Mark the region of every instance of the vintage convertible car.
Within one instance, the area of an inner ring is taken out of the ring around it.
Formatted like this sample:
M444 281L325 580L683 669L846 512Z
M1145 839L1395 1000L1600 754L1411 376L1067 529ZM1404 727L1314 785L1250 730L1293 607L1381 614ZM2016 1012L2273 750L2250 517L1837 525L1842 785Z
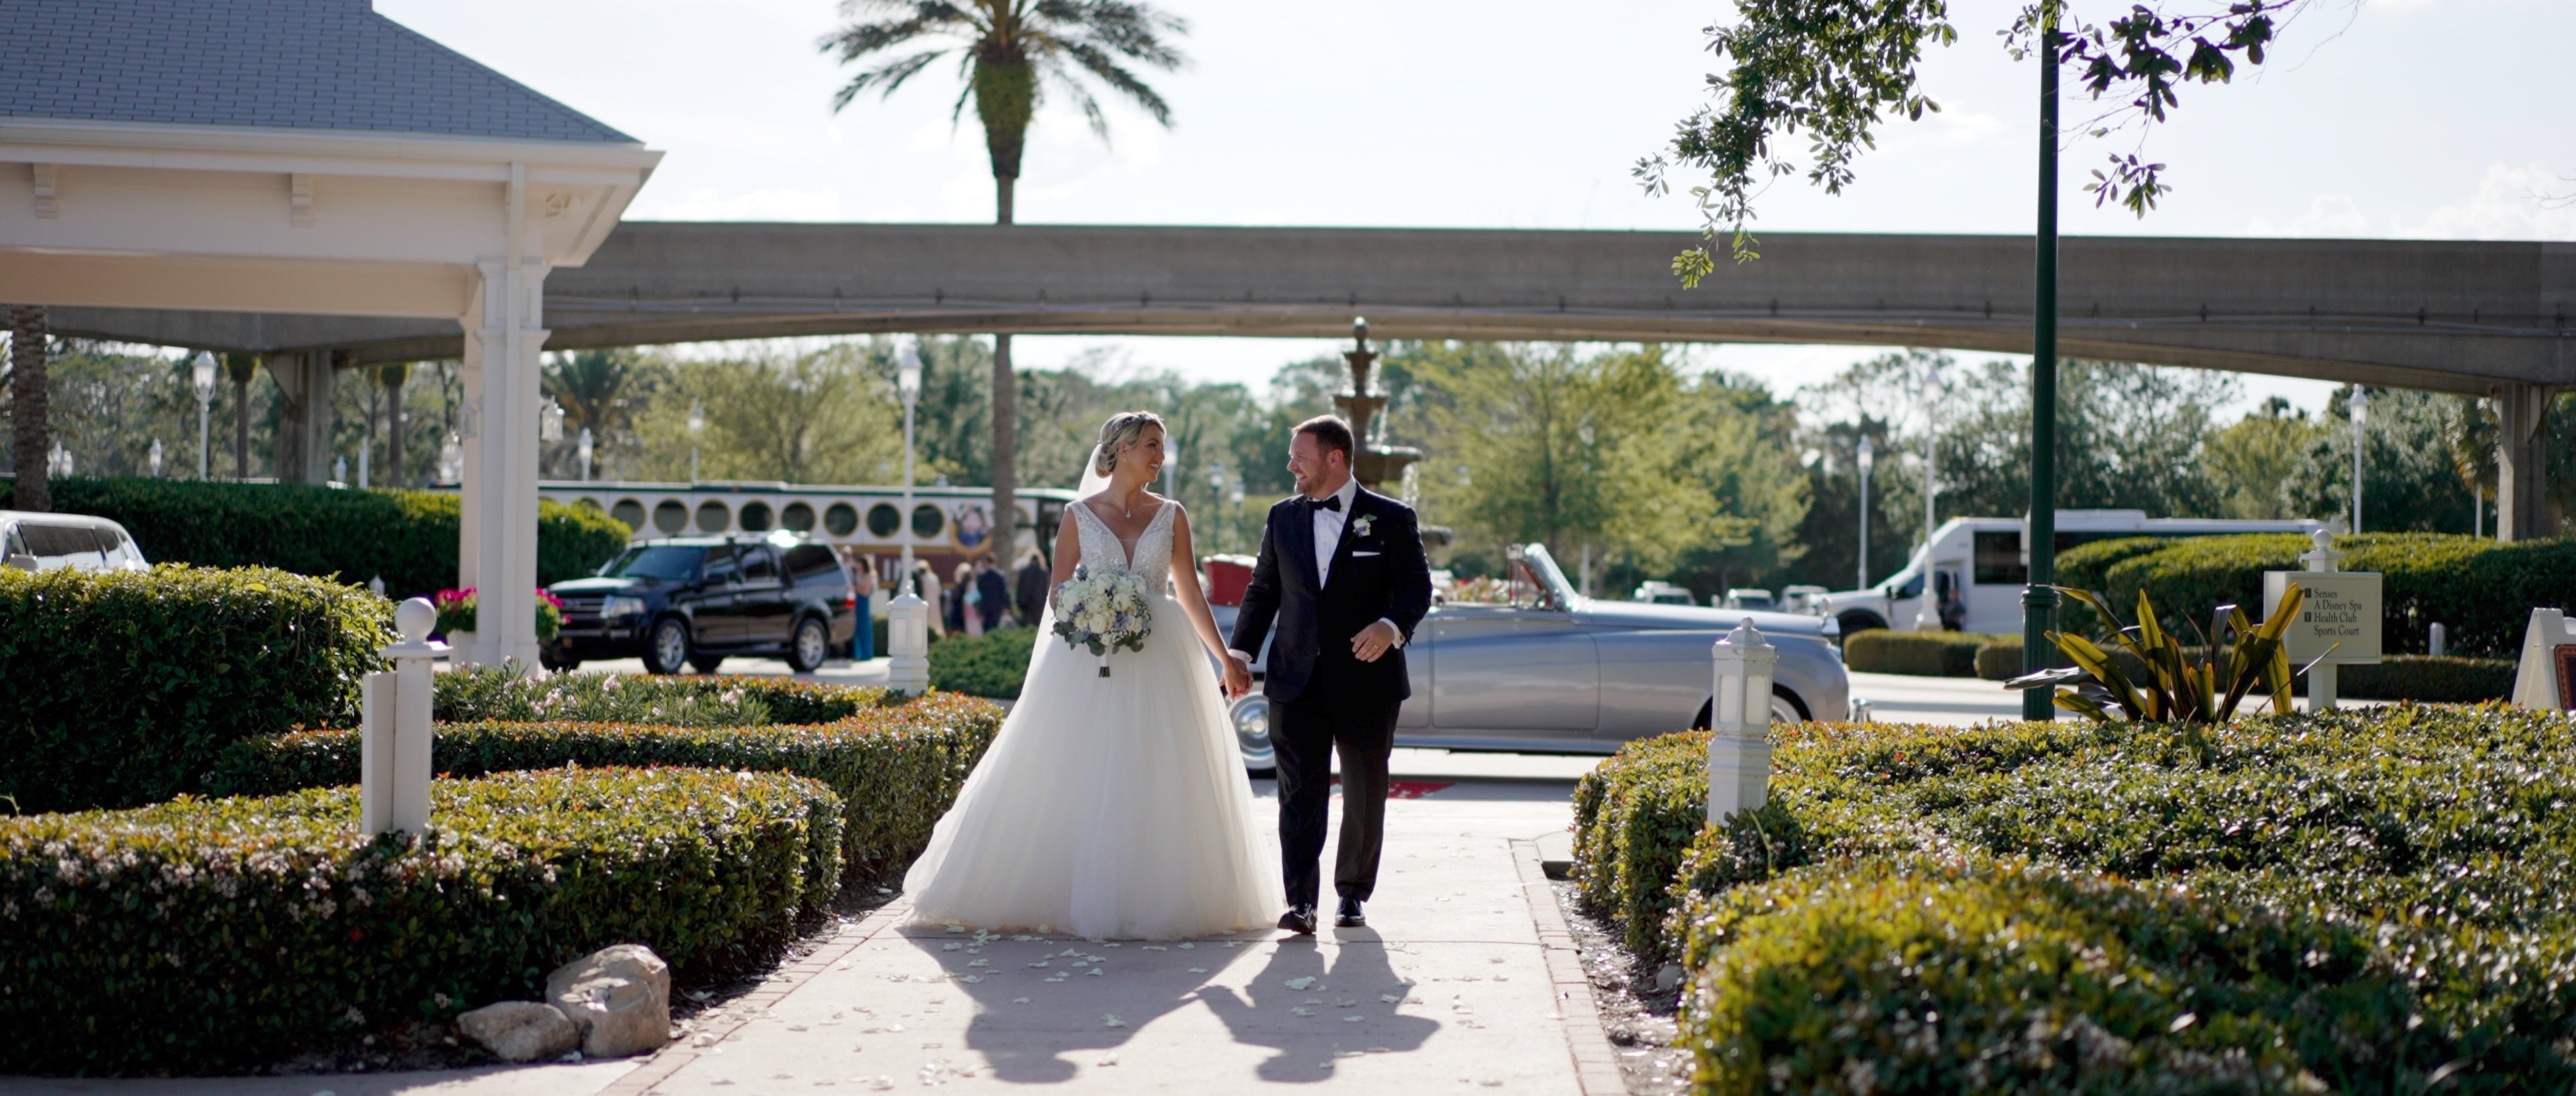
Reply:
M1405 653L1413 691L1399 715L1396 745L1452 749L1607 754L1631 739L1708 725L1712 681L1711 644L1747 617L1779 651L1771 708L1774 722L1849 718L1848 680L1829 618L1768 612L1596 600L1578 595L1542 545L1532 544L1511 551L1512 579L1475 592L1491 601L1442 600L1417 630ZM1268 702L1257 692L1232 704L1230 712L1247 768L1271 769ZM1230 633L1242 579L1211 574L1211 592L1220 631ZM1258 677L1266 661L1266 648L1253 666Z

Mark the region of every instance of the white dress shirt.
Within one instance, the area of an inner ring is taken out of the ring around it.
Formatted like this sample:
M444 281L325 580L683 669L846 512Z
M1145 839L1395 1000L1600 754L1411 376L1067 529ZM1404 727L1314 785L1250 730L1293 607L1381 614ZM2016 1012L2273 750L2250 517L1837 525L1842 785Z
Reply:
M1330 568L1358 491L1358 486L1354 478L1345 480L1344 484L1328 498L1338 501L1340 510L1327 509L1320 505L1310 505L1319 587L1328 583Z

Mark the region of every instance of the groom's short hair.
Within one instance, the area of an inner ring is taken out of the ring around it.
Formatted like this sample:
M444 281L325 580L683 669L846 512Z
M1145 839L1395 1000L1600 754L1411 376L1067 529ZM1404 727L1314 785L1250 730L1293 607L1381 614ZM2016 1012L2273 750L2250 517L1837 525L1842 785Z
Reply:
M1353 462L1355 439L1351 428L1347 421L1336 415L1327 414L1304 421L1295 428L1295 433L1311 436L1324 448L1341 452L1347 466Z

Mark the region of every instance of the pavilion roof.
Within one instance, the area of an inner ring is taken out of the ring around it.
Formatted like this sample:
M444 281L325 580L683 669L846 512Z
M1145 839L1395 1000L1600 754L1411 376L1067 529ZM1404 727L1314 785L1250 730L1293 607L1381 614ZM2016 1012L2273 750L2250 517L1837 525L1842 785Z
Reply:
M7 30L0 33L0 117L419 134L574 142L636 143L634 139L374 12L371 0L5 0Z

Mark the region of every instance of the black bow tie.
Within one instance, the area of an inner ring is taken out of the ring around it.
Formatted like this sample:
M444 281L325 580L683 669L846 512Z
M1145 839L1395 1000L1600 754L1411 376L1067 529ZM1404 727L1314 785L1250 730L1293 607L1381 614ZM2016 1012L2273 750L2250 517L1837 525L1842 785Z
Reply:
M1343 509L1340 498L1338 494L1318 500L1310 500L1310 508L1339 512Z

